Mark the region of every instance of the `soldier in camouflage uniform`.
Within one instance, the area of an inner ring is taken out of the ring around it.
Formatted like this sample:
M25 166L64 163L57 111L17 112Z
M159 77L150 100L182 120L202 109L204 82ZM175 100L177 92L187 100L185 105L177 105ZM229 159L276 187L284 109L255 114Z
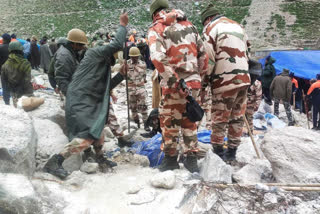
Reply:
M117 98L113 93L111 90L111 96L112 100L110 102L109 109L108 120L106 125L108 126L115 137L117 138L119 147L129 146L130 148L134 142L126 140L124 136L123 130L119 124L112 104L117 102Z
M212 121L211 120L211 109L212 101L211 88L212 87L208 86L203 87L203 88L200 93L201 101L201 106L205 112L206 117L206 121L203 121L202 119L201 123L205 122L205 125L206 129L211 130Z
M248 71L248 43L247 36L243 28L236 22L222 15L210 4L202 13L201 16L204 27L203 33L206 50L209 55L209 69L204 79L204 83L209 82L212 88L212 130L211 141L215 153L225 160L230 161L234 160L237 148L240 144L244 121L243 117L245 113L247 100L247 89L250 84L250 77ZM223 146L226 130L228 139L228 149L224 155Z
M146 104L147 92L145 86L146 81L147 83L146 76L146 66L145 62L144 62L139 59L140 53L139 49L136 47L132 47L129 52L130 60L127 61L128 67L128 86L129 94L130 106L132 117L137 124L140 129L140 122L138 112L142 114L142 118L144 123L148 120L148 109Z
M258 109L260 105L262 97L262 86L260 81L250 75L251 77L251 82L253 82L251 86L249 87L248 92L248 96L246 114L245 112L250 128L251 132L253 132L253 115Z
M177 147L179 140L179 132L182 132L183 139L182 152L187 155L184 164L187 169L192 172L199 171L197 164L197 159L195 154L198 150L197 145L197 125L189 120L185 115L186 109L186 95L178 87L180 79L184 79L188 87L192 92L193 97L197 98L201 87L201 80L200 73L207 68L208 57L204 49L203 42L198 33L196 28L192 23L188 21L184 13L180 10L168 10L169 5L167 0L154 0L150 7L153 23L148 32L148 38L150 49L152 62L158 71L161 78L162 97L159 108L160 120L160 124L162 132L163 140L162 148L165 154L163 161L159 167L159 171L171 170L179 168L177 161L178 152Z

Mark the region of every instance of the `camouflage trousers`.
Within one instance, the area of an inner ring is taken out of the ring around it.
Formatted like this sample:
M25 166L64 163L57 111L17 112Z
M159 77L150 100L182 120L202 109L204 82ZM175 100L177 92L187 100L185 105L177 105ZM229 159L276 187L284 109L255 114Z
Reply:
M223 145L226 132L227 130L228 144L228 148L235 148L239 146L241 139L244 122L243 116L244 116L246 110L247 98L247 90L248 86L238 88L218 94L212 94L212 112L211 110L212 117L212 126L211 143L214 145Z
M139 118L138 112L142 114L143 123L144 121L145 123L148 117L148 109L146 104L147 92L145 88L146 87L139 87L133 88L129 87L129 97L130 107L132 115L132 117L134 120L138 120Z
M178 154L177 148L179 141L179 136L181 132L183 138L183 142L181 146L183 153L196 152L198 151L197 146L198 141L197 136L197 127L196 123L192 122L188 119L184 113L186 112L186 103L188 101L177 92L164 95L162 97L159 108L160 125L162 132L162 142L161 149L164 151L165 155L172 156L177 156ZM192 91L193 96L197 97L199 93L198 89Z
M291 123L293 122L293 118L292 116L290 103L286 101L282 100L283 102L283 103L286 113L289 123L291 122ZM279 116L279 109L280 99L275 98L274 101L274 115Z
M208 87L206 89L201 91L200 93L200 97L201 99L199 103L201 103L201 106L205 112L205 122L203 118L200 123L200 124L205 123L205 125L206 129L211 130L212 121L211 120L211 112L212 98L211 89L212 88Z
M247 106L245 114L248 121L251 132L252 133L254 128L253 125L253 116L255 112L255 106L249 103L247 103Z
M104 144L104 137L103 134L99 140L88 139L78 138L74 138L72 141L65 145L65 146L62 152L59 153L66 159L71 156L75 154L81 153L83 151L91 147L92 144L96 154L97 155L102 155L103 153L102 148Z
M112 102L110 102L109 109L109 111L107 125L108 126L115 137L120 137L124 135L123 131L119 124L117 120L117 118L115 114Z

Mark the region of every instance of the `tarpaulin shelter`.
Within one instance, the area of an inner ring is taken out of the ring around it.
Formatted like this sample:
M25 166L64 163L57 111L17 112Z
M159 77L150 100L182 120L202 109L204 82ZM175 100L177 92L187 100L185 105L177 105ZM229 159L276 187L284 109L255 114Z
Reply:
M295 76L301 78L309 80L316 77L317 74L320 73L320 50L298 50L296 51L274 51L269 54L271 56L276 59L276 62L273 64L276 70L276 74L279 75L282 71L284 68L289 70L294 73ZM264 58L259 60L262 65L264 66L266 57Z

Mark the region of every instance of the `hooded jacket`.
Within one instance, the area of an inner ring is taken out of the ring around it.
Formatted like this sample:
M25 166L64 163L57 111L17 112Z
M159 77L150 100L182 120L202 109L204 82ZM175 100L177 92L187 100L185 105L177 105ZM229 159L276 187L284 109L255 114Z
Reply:
M288 102L290 102L291 98L292 90L292 83L288 72L282 72L280 75L275 77L272 82L270 88L270 94L272 98L280 99L281 100Z
M55 79L58 86L61 92L66 96L67 92L68 86L72 79L72 77L77 68L79 64L76 53L75 54L69 44L65 45L62 45L58 50L56 53L56 58L54 66L55 70Z
M8 83L9 91L11 92L18 98L24 95L32 95L33 93L33 88L31 82L31 68L30 64L23 56L23 55L18 54L10 53L8 59L2 67L2 75L1 75L4 81Z
M276 75L276 73L275 69L273 65L276 61L273 57L270 57L268 61L265 65L265 68L263 69L262 76L262 87L265 88L270 88L270 86L272 82Z
M122 75L118 73L111 81L111 66L114 59L112 55L122 48L126 38L126 27L120 26L117 34L114 40L110 44L89 49L86 53L79 66L73 76L68 88L66 100L66 122L68 130L68 136L71 141L74 137L96 140L100 138L108 117L108 112L110 97L110 91L119 83L123 80ZM59 52L62 47L60 47L58 51Z
M151 59L155 67L159 72L162 79L160 84L161 84L163 94L169 94L167 93L177 92L177 88L179 79L184 79L189 87L201 89L201 82L200 73L207 70L208 60L208 56L205 51L203 42L196 28L192 23L188 21L184 13L180 10L173 10L170 12L166 12L165 10L161 10L154 18L153 23L148 32L148 38L151 56Z

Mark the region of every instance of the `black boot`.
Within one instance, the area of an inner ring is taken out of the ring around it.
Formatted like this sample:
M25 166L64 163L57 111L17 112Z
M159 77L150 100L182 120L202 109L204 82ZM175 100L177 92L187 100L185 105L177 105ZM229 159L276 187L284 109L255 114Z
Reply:
M186 169L188 169L191 173L198 172L198 174L200 170L199 169L197 163L197 159L196 155L192 154L191 154L189 155L188 155L185 159L183 163Z
M121 148L127 146L127 147L131 147L134 143L133 141L129 141L127 140L123 137L119 137L118 140L118 146Z
M228 148L225 154L224 160L227 162L235 161L236 159L235 155L236 155L237 148Z
M64 158L63 156L59 154L56 154L52 156L45 165L43 169L44 171L56 176L62 179L65 179L69 174L62 166L63 160L64 162Z
M224 152L223 145L213 145L213 152L218 155L221 159L224 159Z
M151 138L155 135L158 134L156 133L158 132L153 129L152 131L145 133L141 133L140 135L145 138Z
M109 160L104 157L103 155L98 155L96 159L98 164L99 164L100 170L103 172L107 172L107 170L116 166L117 166L117 163Z
M179 169L180 167L177 161L177 156L165 156L162 161L162 162L159 166L159 168L158 166L159 171L163 172L169 170Z
M92 151L91 147L85 150L83 156L82 154L82 158L83 162L89 161L88 162L92 163L96 162L96 156L94 152Z
M136 118L135 120L134 118L134 121L137 125L140 130L140 120Z

